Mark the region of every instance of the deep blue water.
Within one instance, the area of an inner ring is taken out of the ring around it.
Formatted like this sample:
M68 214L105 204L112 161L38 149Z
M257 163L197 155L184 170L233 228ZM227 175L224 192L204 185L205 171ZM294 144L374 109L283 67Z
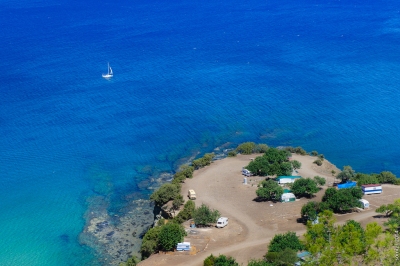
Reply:
M0 68L3 76L0 85L0 214L0 265L89 265L96 257L91 249L79 244L78 237L85 223L84 216L89 198L99 192L110 196L110 210L116 211L125 204L124 194L137 192L136 197L147 198L152 191L136 186L140 182L161 173L175 171L181 160L198 153L210 152L216 147L229 143L233 146L244 141L281 145L302 146L308 151L317 150L338 166L350 165L357 171L369 173L388 170L400 176L397 152L400 145L399 97L400 81L400 1L294 1L193 1L63 1L14 1L0 0ZM101 78L108 61L113 68L115 77L108 81Z

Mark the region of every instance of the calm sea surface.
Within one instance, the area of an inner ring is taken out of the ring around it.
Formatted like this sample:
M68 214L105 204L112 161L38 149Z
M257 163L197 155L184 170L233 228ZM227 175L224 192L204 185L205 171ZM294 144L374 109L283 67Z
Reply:
M250 141L276 146L282 145L301 146L309 151L317 150L338 166L350 165L357 171L369 173L388 170L400 176L398 160L400 125L400 1L332 1L328 2L291 0L283 1L169 1L54 1L44 0L30 1L0 0L0 67L2 75L0 86L0 214L0 265L91 265L97 256L90 248L80 245L78 237L84 226L88 199L100 191L110 197L110 211L116 212L125 204L124 195L135 192L136 198L147 198L151 191L136 185L163 172L173 173L183 158L206 152L227 143L232 147L241 142ZM116 75L110 81L100 77L107 69L109 61Z

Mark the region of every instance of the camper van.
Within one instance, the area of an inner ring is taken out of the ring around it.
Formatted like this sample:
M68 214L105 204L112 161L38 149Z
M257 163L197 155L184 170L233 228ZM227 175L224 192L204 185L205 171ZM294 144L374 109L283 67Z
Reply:
M189 191L188 189L188 198L192 200L196 199L196 194L194 190L190 189Z
M226 217L220 217L217 221L216 227L218 228L222 228L226 226L228 223L228 218Z
M248 170L243 168L242 170L242 174L248 177L252 176L251 175L251 172Z

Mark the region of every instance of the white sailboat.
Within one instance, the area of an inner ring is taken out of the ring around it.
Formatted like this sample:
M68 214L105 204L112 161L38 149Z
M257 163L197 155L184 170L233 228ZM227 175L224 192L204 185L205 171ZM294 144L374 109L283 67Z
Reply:
M102 77L108 79L113 77L113 73L112 69L109 64L108 62L108 73L106 74L102 74Z

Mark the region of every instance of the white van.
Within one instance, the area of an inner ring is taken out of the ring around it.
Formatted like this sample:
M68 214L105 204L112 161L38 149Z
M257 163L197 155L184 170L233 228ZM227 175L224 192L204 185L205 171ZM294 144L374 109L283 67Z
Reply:
M216 227L218 228L222 228L226 226L228 223L228 218L226 217L220 217L217 221Z
M251 176L251 172L250 171L246 169L242 169L242 174L248 177L250 177Z

